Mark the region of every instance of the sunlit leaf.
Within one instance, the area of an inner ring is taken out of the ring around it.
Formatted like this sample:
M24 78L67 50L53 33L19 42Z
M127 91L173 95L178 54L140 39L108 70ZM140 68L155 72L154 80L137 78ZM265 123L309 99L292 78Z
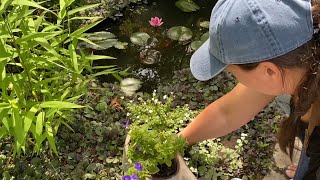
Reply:
M180 0L175 3L175 4L178 8L184 12L191 12L198 11L200 8L194 1L190 0Z
M42 103L41 102L40 107L45 108L49 108L64 109L78 108L82 108L85 106L78 105L73 103L60 101L47 101Z
M145 45L150 37L147 33L141 32L135 32L137 33L133 33L130 37L130 41L135 44L137 45L141 45L139 46Z
M191 30L189 28L182 26L175 26L177 27L173 27L168 30L167 34L170 39L180 41L186 41L192 38L193 34Z

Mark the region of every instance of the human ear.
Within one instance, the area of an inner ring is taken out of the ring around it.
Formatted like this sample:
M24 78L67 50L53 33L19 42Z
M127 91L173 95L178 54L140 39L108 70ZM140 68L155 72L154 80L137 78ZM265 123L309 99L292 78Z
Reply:
M262 70L263 72L264 70L264 73L267 79L268 79L272 78L270 79L277 80L282 79L282 73L280 68L274 64L270 62L264 62L260 63Z

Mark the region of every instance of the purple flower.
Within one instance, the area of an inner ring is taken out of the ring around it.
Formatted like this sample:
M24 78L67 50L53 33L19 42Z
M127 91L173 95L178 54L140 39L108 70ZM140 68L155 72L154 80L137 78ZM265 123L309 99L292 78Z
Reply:
M131 176L127 175L126 176L122 176L122 180L131 180Z
M137 174L135 174L132 176L128 175L122 176L122 180L138 180L138 178Z
M138 162L134 164L135 169L139 171L142 171L143 168L141 163L139 162Z
M131 178L131 180L138 180L138 178L137 174L134 174Z
M129 125L129 120L127 120L125 124L122 126L126 129L128 129L130 124Z

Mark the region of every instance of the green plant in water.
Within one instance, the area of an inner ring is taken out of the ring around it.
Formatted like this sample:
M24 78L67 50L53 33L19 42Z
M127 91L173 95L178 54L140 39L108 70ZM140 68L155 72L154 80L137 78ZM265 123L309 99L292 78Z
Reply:
M13 155L24 153L28 153L28 146L33 147L35 152L41 152L44 142L48 141L51 150L56 154L58 154L55 143L55 136L60 125L63 124L70 128L68 124L73 118L71 109L84 107L73 103L86 91L86 85L90 80L99 75L116 73L117 69L112 66L102 67L92 67L93 61L101 59L113 59L108 56L87 55L80 50L76 53L76 49L79 40L95 44L86 38L84 32L98 24L101 21L82 27L72 33L70 29L70 23L74 20L86 17L73 17L77 12L97 6L99 4L85 6L74 9L68 9L75 0L60 0L59 9L50 10L31 0L2 0L0 8L0 82L1 93L0 100L0 138L13 137L14 142ZM94 69L104 69L96 74L84 76L85 73L92 73Z
M129 111L129 116L133 123L129 126L130 144L128 148L128 159L133 163L140 162L144 168L140 171L137 172L135 168L131 167L129 170L130 175L137 173L140 179L150 174L156 174L159 170L158 165L165 164L170 167L172 164L171 160L172 160L176 157L177 153L183 154L186 144L185 139L177 136L177 132L186 125L195 114L195 112L190 111L187 106L171 108L172 99L164 95L163 103L155 97L155 92L153 98L146 101L140 99L141 103L137 104L131 103L127 104L127 108Z

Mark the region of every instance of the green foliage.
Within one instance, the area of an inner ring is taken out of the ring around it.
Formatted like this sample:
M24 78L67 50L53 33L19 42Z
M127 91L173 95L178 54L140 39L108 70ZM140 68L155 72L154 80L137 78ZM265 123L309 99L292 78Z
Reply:
M159 170L158 165L165 164L170 167L171 165L171 160L174 159L177 153L183 154L186 143L185 139L177 136L179 129L186 125L190 118L196 114L189 110L187 106L181 107L171 108L172 98L164 96L164 104L155 98L155 92L153 98L146 101L140 99L140 104L131 103L127 104L127 108L132 121L133 121L130 127L130 144L128 150L128 158L132 163L139 162L144 166L144 171L138 173L139 177L143 177L149 174L156 174ZM131 174L135 172L134 167L129 170Z
M167 35L170 39L180 41L186 41L191 39L193 35L192 31L188 28L183 26L176 26L171 28L167 31Z
M232 75L228 73L224 72L221 73L217 76L208 81L199 81L193 77L189 68L183 69L179 71L175 71L174 75L172 79L172 82L164 83L159 86L157 90L159 97L172 92L175 96L173 103L173 106L183 106L184 104L188 104L191 110L196 110L203 109L212 102L225 94L231 90L235 86L236 82Z
M180 0L176 2L176 5L181 11L186 12L191 12L198 11L200 8L194 1L190 0Z
M247 134L242 134L241 138L237 139L237 144L233 147L229 148L229 147L224 146L220 139L207 140L193 146L189 152L190 159L189 166L191 166L191 170L200 177L204 177L210 179L215 179L219 178L224 179L229 179L233 177L237 177L241 171L243 167L243 159L241 155L243 150L243 146L248 142L246 139Z
M73 32L70 31L70 27L71 15L86 8L83 7L78 9L69 10L69 6L73 3L74 0L61 0L57 9L50 10L31 0L6 0L2 2L0 9L0 79L1 83L0 112L2 118L0 122L0 138L10 137L14 137L14 148L13 155L29 152L27 147L32 146L36 152L41 152L44 142L48 142L52 151L57 154L55 139L58 129L61 124L66 124L73 119L72 114L72 109L83 107L73 103L86 91L86 86L90 79L100 74L111 74L117 72L115 68L108 68L94 75L84 76L84 73L93 73L92 64L94 60L103 59L109 59L112 57L104 56L87 55L80 50L76 51L79 40L90 41L84 37L83 33L101 21L80 28Z

